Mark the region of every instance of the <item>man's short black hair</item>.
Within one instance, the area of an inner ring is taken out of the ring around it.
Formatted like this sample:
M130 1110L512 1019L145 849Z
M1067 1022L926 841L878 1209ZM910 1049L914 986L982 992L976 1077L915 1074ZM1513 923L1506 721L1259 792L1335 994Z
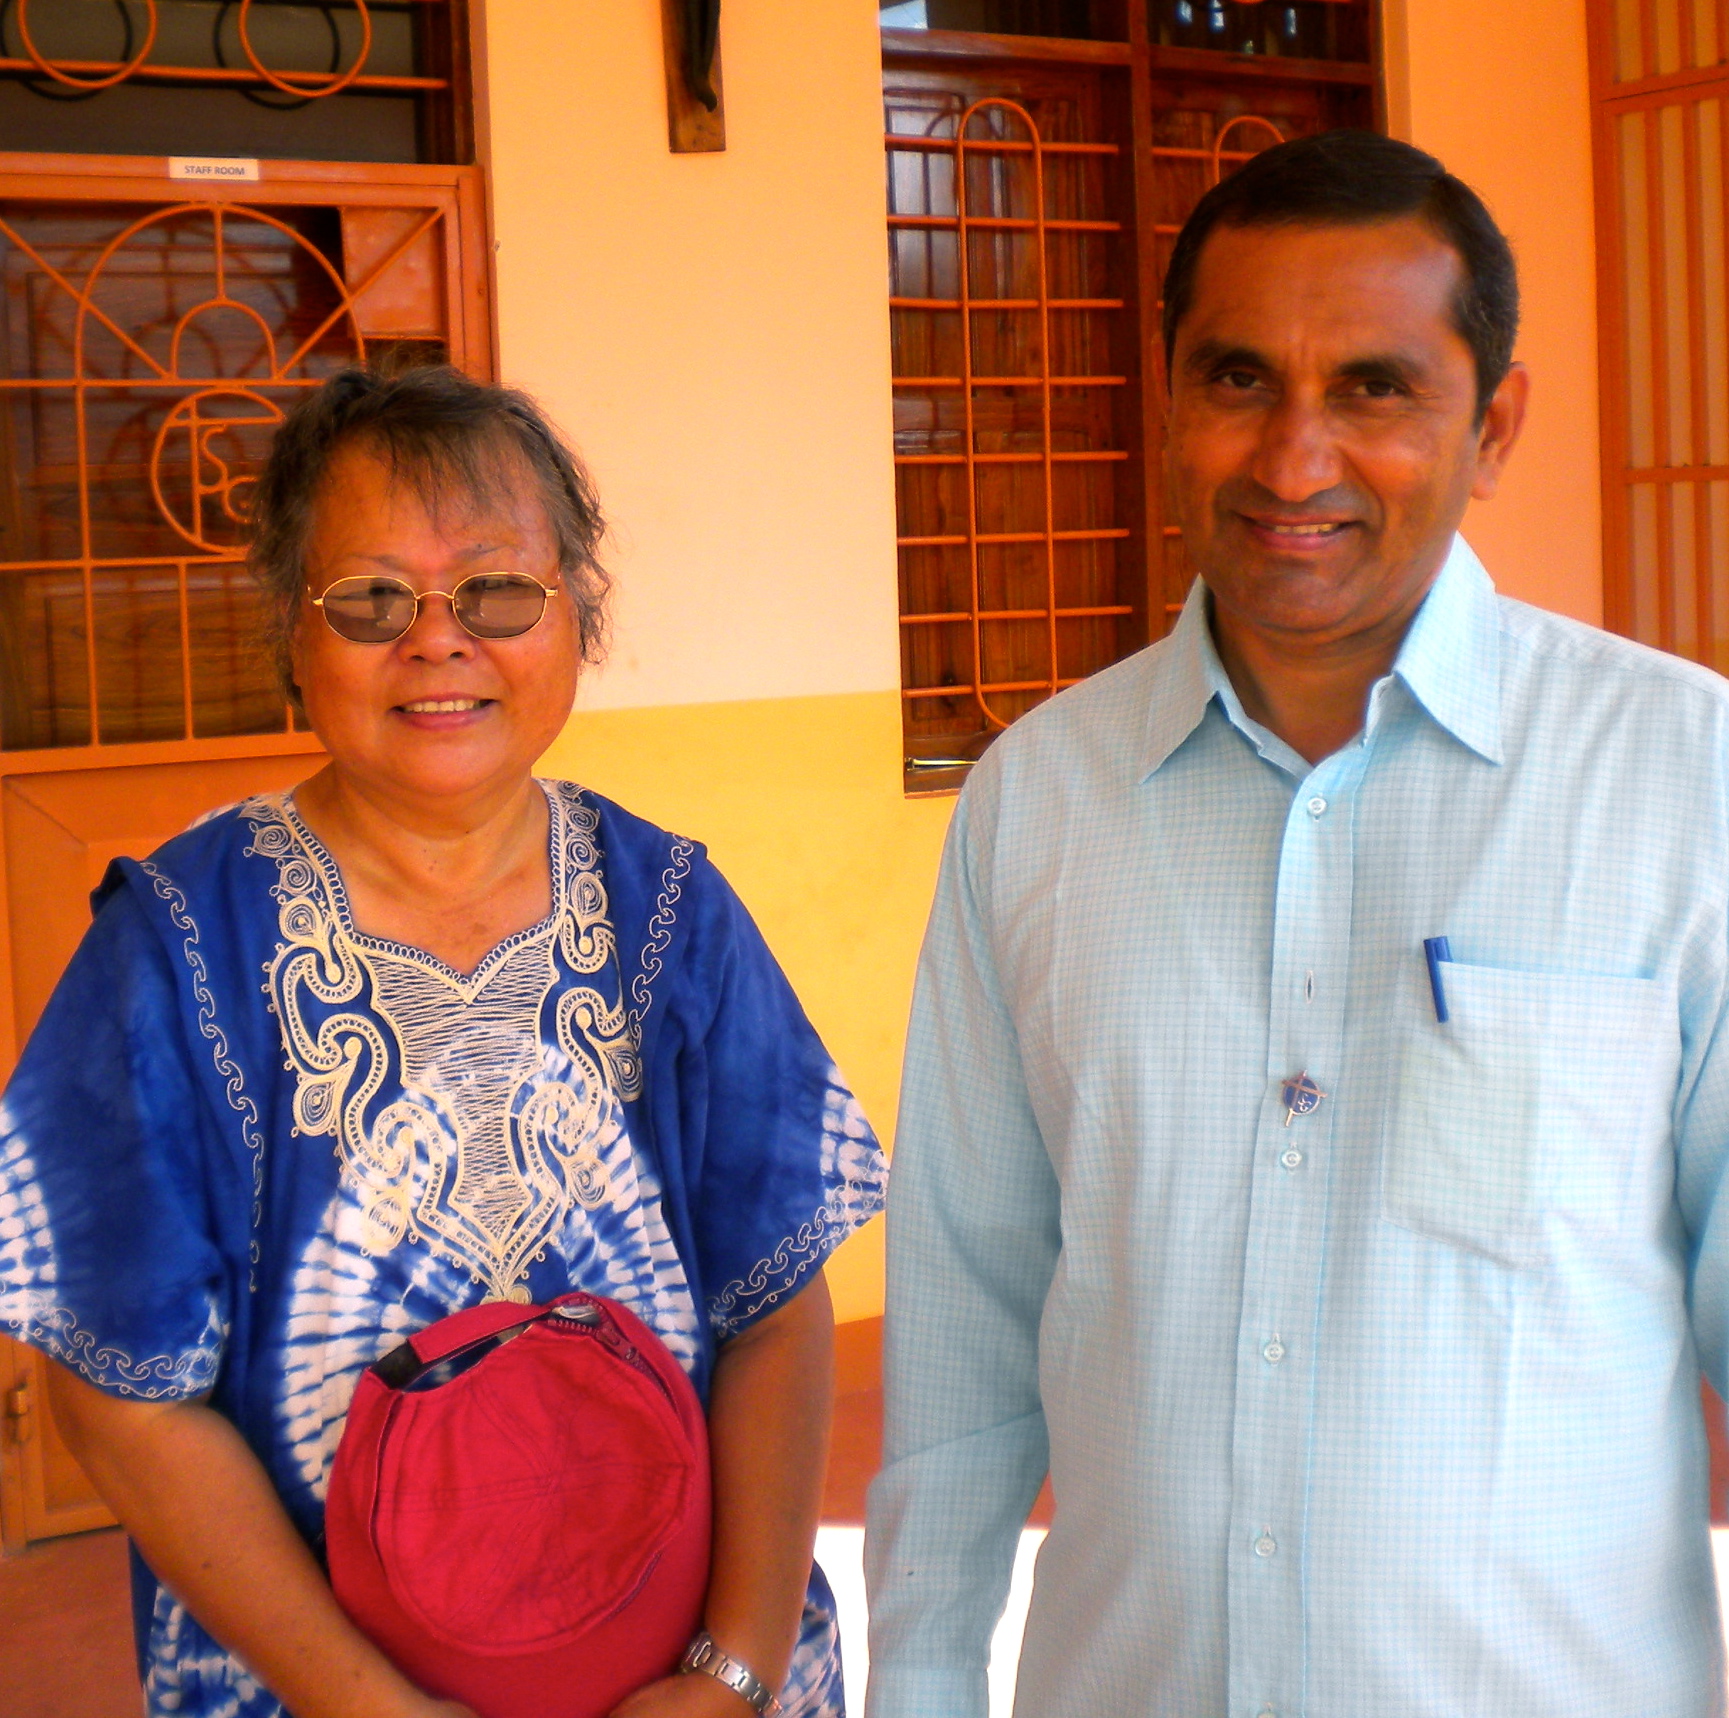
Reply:
M1510 366L1520 311L1516 267L1509 243L1479 196L1430 155L1406 143L1364 130L1336 130L1282 144L1261 152L1201 198L1177 237L1164 284L1163 330L1167 367L1171 365L1178 325L1191 306L1196 270L1206 240L1216 227L1359 225L1419 215L1461 256L1465 274L1453 304L1454 323L1475 357L1479 422Z

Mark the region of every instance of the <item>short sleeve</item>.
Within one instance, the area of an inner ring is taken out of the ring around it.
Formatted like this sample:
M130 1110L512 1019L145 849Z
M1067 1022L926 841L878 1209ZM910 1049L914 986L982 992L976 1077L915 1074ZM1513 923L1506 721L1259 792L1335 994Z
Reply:
M41 1351L113 1394L146 1399L180 1398L207 1391L215 1381L229 1322L228 1274L212 1232L201 1098L188 1061L173 970L163 946L128 889L109 895L49 1001L0 1103L0 1330Z
M695 1133L701 1152L693 1228L708 1317L717 1340L733 1336L798 1292L840 1242L882 1209L887 1169L877 1139L743 904L714 869L704 864L707 887L685 966L685 985L700 1029L688 1037L682 1057L687 1145Z

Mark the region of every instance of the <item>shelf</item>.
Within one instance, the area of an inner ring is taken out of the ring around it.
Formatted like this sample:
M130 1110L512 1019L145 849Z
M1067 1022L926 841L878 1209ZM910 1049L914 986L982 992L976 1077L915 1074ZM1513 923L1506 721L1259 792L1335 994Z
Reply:
M1137 51L1130 43L954 31L885 28L880 31L885 62L933 59L1102 65L1132 65ZM1152 72L1241 77L1278 82L1322 82L1371 87L1376 79L1372 65L1364 63L1261 56L1197 48L1150 45L1144 50Z
M884 28L881 32L884 60L927 59L931 58L1106 65L1131 65L1134 51L1129 43L939 30Z
M1368 63L1314 60L1149 44L1146 51L1152 73L1190 73L1213 77L1250 78L1278 82L1327 82L1371 87L1375 80L1374 68Z

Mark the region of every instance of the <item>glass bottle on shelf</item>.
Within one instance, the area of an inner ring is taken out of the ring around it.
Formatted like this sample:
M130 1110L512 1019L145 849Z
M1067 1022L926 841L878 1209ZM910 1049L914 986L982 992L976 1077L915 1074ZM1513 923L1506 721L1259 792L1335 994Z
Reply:
M1150 39L1157 45L1204 49L1235 54L1326 60L1364 61L1368 58L1366 16L1360 0L1159 0L1148 0Z

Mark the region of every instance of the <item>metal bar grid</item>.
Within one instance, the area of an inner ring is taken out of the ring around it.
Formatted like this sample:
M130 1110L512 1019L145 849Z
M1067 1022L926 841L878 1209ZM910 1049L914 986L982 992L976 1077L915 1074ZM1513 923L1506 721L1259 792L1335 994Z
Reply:
M39 49L29 25L29 0L16 0L14 22L25 56L0 56L0 75L46 78L77 95L93 94L130 81L266 88L303 99L319 99L350 91L374 94L427 94L449 90L449 79L365 72L374 43L373 10L380 0L346 0L359 25L360 39L350 67L323 72L283 70L268 66L253 43L250 26L254 0L240 0L236 21L239 44L247 64L243 67L180 65L150 59L159 30L159 0L142 0L145 16L141 47L125 62L52 57ZM432 0L411 0L416 4L436 3Z
M1048 455L1054 463L1088 463L1125 461L1128 457L1127 450L1056 450ZM967 455L955 454L897 454L894 461L897 466L967 465ZM1002 452L974 453L972 463L980 465L993 464L1035 463L1045 456L1038 452Z
M972 544L1021 544L1032 543L1097 541L1127 538L1130 534L1127 528L1102 528L1071 530L1046 530L1019 532L975 532L965 535L897 536L897 545L903 547L928 547L961 546Z
M44 76L44 66L51 63L58 72L97 79L96 87L107 87L118 81L153 82L231 87L270 87L272 79L250 68L136 64L129 67L118 62L69 59L39 62L28 58L0 57L0 74L28 77ZM361 74L350 79L343 87L356 93L427 94L449 90L448 79L400 74ZM287 71L274 74L293 87L296 95L321 96L335 92L326 89L298 87L304 82L319 80L320 74ZM125 72L124 80L112 77L115 72Z
M1037 299L974 299L969 307L973 310L1013 311L1056 310L1119 310L1124 307L1121 299L1052 298L1042 303ZM960 310L960 300L898 297L890 297L890 308L947 311Z
M1120 145L1104 142L1077 142L1042 140L1036 145L1028 140L1000 139L969 140L968 148L1001 153L1028 153L1112 156L1122 153ZM1254 151L1221 151L1214 148L1153 145L1148 152L1156 159L1191 160L1211 163L1226 160L1240 163L1252 158ZM923 134L885 132L885 148L893 150L949 151L956 146L953 138Z
M1049 694L1080 682L1078 677L1058 677L1054 683L1049 679L989 682L982 684L905 688L903 698L916 701L937 698L972 696L976 702L986 695L1034 691ZM999 723L998 727L1006 727L1008 723Z
M965 474L963 530L902 533L896 540L900 549L959 548L967 550L969 606L901 616L903 627L964 626L969 630L971 673L968 683L904 689L909 701L953 696L970 700L987 731L999 731L1013 719L989 702L1001 693L1054 692L1069 682L1060 672L1058 630L1061 621L1114 618L1134 612L1126 604L1063 605L1058 596L1058 544L1116 541L1131 536L1126 528L1057 529L1055 468L1122 460L1125 450L1054 450L1053 397L1057 389L1125 385L1127 377L1056 375L1052 370L1051 317L1064 311L1117 312L1124 306L1118 297L1064 296L1051 290L1050 240L1053 234L1118 234L1121 222L1079 219L1052 212L1048 205L1047 157L1117 157L1118 144L1048 142L1028 108L1005 97L989 97L970 104L956 119L953 137L885 134L885 147L948 155L954 163L954 213L889 213L890 230L954 234L957 242L954 296L895 292L890 309L924 313L956 313L960 319L960 374L895 376L898 390L960 390L962 452L896 454L896 466L954 468ZM1043 525L1037 530L993 530L980 518L979 473L1001 465L1038 468ZM1037 317L1037 369L1014 377L975 371L975 317L1008 312ZM977 394L983 389L1037 390L1037 448L986 452L978 449ZM992 606L985 600L981 550L1000 545L1042 546L1044 601L1036 607ZM1031 239L1032 296L987 296L976 292L973 236L1019 235ZM985 629L992 624L1042 622L1047 673L1040 679L988 679ZM977 157L1025 160L1030 174L1030 213L1010 214L976 198L972 163ZM979 136L980 121L995 119L1017 135Z
M0 582L58 572L75 581L82 614L83 701L88 750L115 744L105 732L104 705L119 676L143 671L136 649L106 664L99 646L98 584L116 574L158 572L171 581L179 672L174 698L183 742L213 738L199 731L199 695L206 674L226 661L202 661L194 618L194 591L212 572L244 565L244 550L234 541L250 471L233 468L218 438L245 425L273 425L285 415L273 395L292 395L321 383L304 365L326 336L338 335L344 359L363 362L368 344L357 306L448 213L442 198L411 212L404 233L352 282L294 227L266 210L233 201L160 204L117 226L75 278L49 260L16 220L0 214L0 238L55 292L71 325L70 375L0 377L0 407L12 398L41 399L46 389L70 396L74 459L67 470L38 464L33 475L76 490L76 553L62 557L26 556L0 561ZM174 398L158 427L142 477L158 526L167 525L181 545L164 553L100 553L94 500L98 485L131 479L134 467L98 464L93 451L92 402L139 395ZM166 327L151 323L150 343L105 308L100 296L111 279L129 279L116 262L153 227L182 220L208 224L208 248L198 248L199 272L209 278L210 289ZM274 330L243 296L249 263L237 252L233 226L239 220L284 236L287 250L322 277L336 306L305 335L290 325ZM213 312L246 319L256 332L261 361L253 372L238 376L211 375L204 360L182 364L199 322ZM146 373L136 377L97 374L90 343L98 329ZM169 686L159 680L151 706L160 716ZM228 614L228 635L241 640L240 617ZM292 715L285 707L280 733L294 732ZM53 653L48 650L43 672L53 674ZM45 704L59 708L49 683Z
M1104 234L1120 232L1123 224L1115 221L1047 218L1042 229L1047 232L1092 232ZM890 228L955 230L959 224L958 218L953 216L897 215L887 217ZM1039 225L1034 219L1020 217L973 217L968 224L975 230L1034 231Z
M1125 527L1055 530L1053 474L1063 466L1128 460L1127 448L1053 449L1052 397L1057 390L1127 387L1128 375L1054 375L1049 340L1051 317L1064 309L1116 313L1126 308L1121 297L1063 298L1052 291L1049 240L1056 234L1120 234L1123 221L1077 219L1047 206L1045 161L1058 153L1115 155L1118 145L1057 145L1043 139L1027 107L1000 97L976 101L945 136L886 133L886 148L954 162L954 212L943 211L926 175L923 206L888 214L890 232L955 235L954 282L938 281L927 249L923 286L893 287L890 308L911 314L958 315L960 322L959 373L894 375L897 399L916 392L959 390L961 397L955 428L964 452L905 451L895 454L896 468L944 467L965 475L965 505L951 498L961 529L941 528L948 521L905 516L898 544L902 550L966 550L969 603L964 607L945 602L899 616L904 637L936 628L966 628L971 667L944 661L942 685L914 684L903 688L910 710L934 699L963 700L977 710L987 732L999 731L1011 718L991 702L1000 695L1054 692L1075 681L1058 670L1057 634L1059 622L1123 620L1141 612L1128 602L1059 600L1056 569L1058 544L1128 540L1134 533ZM1284 140L1281 129L1256 113L1224 120L1205 147L1153 145L1144 150L1154 166L1204 164L1210 183L1266 145ZM979 473L1000 464L1037 466L1043 479L1044 529L989 531L979 517ZM1046 601L1038 606L985 606L979 553L994 544L1042 545ZM976 369L975 313L1038 316L1039 364L1022 375L986 374ZM1038 273L1038 296L984 297L977 289L971 239L984 235L1026 235L1037 248L1027 265ZM1038 450L979 452L976 407L995 389L1037 396ZM986 628L995 623L1042 623L1046 672L1042 678L987 674ZM976 174L967 171L974 154L1025 160L1032 171L1031 209L979 206ZM978 138L979 116L993 110L1008 117L1017 135ZM1177 526L1153 522L1155 540L1165 542L1179 535ZM907 350L938 352L943 344L929 336ZM1162 602L1156 608L1165 618L1180 612L1180 602ZM1178 230L1176 223L1157 222L1151 231L1168 237Z
M1085 607L1064 607L1056 611L1058 619L1128 616L1135 611L1128 604ZM900 624L904 626L953 624L969 622L973 617L971 609L946 613L924 614L902 614ZM1043 620L1047 611L1043 609L1003 609L978 612L980 620Z
M892 378L893 386L931 389L969 387L1003 387L1042 386L1047 383L1053 387L1110 387L1126 385L1127 377L1095 375L1050 377L1028 375L1024 376L961 376L901 376ZM969 311L972 307L968 305L963 307Z

